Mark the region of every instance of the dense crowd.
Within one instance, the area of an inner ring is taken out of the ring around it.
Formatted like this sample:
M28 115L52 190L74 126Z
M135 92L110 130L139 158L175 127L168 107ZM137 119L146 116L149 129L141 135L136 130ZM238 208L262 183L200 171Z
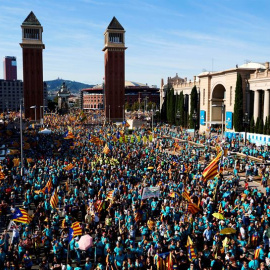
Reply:
M236 145L231 142L220 142L216 137L203 134L198 134L194 137L184 131L167 126L158 126L152 132L143 126L130 132L125 125L89 125L82 121L65 116L46 116L45 125L52 130L51 134L43 135L35 131L26 130L24 134L24 142L32 146L25 151L25 163L22 177L20 173L22 165L12 161L19 156L8 155L0 164L2 179L0 183L1 212L0 269L8 270L17 269L61 269L118 269L214 269L265 269L269 266L270 210L268 196L270 191L267 182L269 174L267 166L259 166L245 156L240 158L230 153ZM204 168L222 151L216 175L206 180L203 176ZM258 156L257 151L267 160L268 149L258 148L250 144L244 147L239 144L238 150L246 154ZM262 177L262 182L266 187L266 195L255 187L250 187L249 180L258 175ZM16 222L14 215L18 209L24 209L31 219L27 222ZM86 235L91 236L91 243L85 251L80 248L80 238ZM143 199L144 190L159 187L159 195ZM70 237L70 227L78 221L82 232L74 237ZM240 187L239 170L244 170L246 178L244 187ZM51 198L57 194L56 206L52 207ZM72 136L67 140L67 134Z

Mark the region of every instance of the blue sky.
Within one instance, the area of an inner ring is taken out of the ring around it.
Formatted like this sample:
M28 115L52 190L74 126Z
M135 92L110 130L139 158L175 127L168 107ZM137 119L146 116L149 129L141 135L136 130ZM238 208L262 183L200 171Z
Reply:
M177 75L191 79L204 69L211 71L213 61L213 71L228 69L242 64L247 60L258 62L269 61L270 38L269 31L270 23L269 19L270 1L240 0L190 0L66 0L0 0L0 58L9 55L17 57L18 73L18 78L22 80L22 53L19 44L21 40L21 30L20 26L31 10L33 11L43 26L43 41L46 47L43 54L44 80L50 80L58 77L92 84L101 83L104 75L104 56L102 51L104 40L103 33L114 15L126 30L126 80L130 80L143 83L160 85L161 78ZM3 66L0 64L0 78L3 78Z

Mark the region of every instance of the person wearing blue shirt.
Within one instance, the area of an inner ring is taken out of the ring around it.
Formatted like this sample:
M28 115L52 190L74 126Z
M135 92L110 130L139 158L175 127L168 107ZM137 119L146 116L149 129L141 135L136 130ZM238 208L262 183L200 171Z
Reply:
M253 270L257 270L259 268L259 264L258 260L255 260L252 255L248 256L250 257L250 260L248 264L248 268Z
M92 268L92 263L90 262L90 258L88 257L87 256L85 265L84 270L91 270Z
M125 255L122 254L122 250L120 250L118 255L115 256L115 265L118 270L120 266L121 267L122 267L124 259L125 259Z

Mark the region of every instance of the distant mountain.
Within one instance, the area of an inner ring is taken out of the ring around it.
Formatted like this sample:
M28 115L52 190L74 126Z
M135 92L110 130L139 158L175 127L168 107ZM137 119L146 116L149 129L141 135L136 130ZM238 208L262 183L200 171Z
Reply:
M47 81L46 80L47 86L48 91L53 92L59 91L63 83L64 82L65 82L67 87L71 93L79 93L80 90L84 88L90 88L94 86L95 85L91 85L79 82L67 80L59 79L58 77L58 79Z

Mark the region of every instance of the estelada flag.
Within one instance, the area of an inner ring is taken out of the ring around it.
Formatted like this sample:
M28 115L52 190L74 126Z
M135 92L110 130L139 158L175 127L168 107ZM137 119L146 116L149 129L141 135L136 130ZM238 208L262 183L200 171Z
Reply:
M15 221L17 222L29 224L31 222L32 218L33 217L30 217L28 213L25 209L21 208L16 208L11 218L12 218L14 222Z
M193 247L193 243L190 237L191 236L188 236L187 241L187 247L189 260L192 261L194 259L196 259L196 255Z
M110 150L107 144L106 144L103 150L103 154L104 152L107 156L110 152Z
M0 172L0 180L3 180L5 178L5 174L1 171Z
M223 211L221 203L219 205L218 213L222 213L221 214L225 212Z
M160 270L172 270L173 268L173 264L172 257L170 252L166 252L166 253L157 254L157 269Z
M186 189L187 188L185 188L182 194L183 198L187 200L189 202L191 202L191 199Z
M14 158L13 161L14 167L18 167L20 163L20 159L18 158Z
M195 203L191 203L191 201L188 205L188 209L187 209L190 213L195 214L200 211L200 209Z
M55 209L57 206L59 200L56 189L55 189L51 197L50 202L51 207Z
M168 196L172 198L179 198L180 196L180 194L176 192L172 191L171 191Z
M64 170L68 171L73 169L74 167L75 166L71 163L70 163L62 169L64 169Z
M259 245L254 252L254 258L255 260L259 258L261 248L260 247Z
M73 237L77 236L82 235L82 229L79 222L74 222L73 224L72 222L71 228L73 231Z
M45 187L40 190L35 191L36 194L39 194L40 192L44 194L47 193L49 193L51 191L52 187L52 181L53 180L49 179L45 186Z
M108 192L106 196L106 200L113 200L113 192L115 191L112 190Z
M206 181L209 179L213 178L217 174L218 170L218 166L220 159L222 155L222 150L210 163L204 170L202 174L205 182Z
M74 139L75 137L71 131L66 131L68 132L64 133L64 139Z

